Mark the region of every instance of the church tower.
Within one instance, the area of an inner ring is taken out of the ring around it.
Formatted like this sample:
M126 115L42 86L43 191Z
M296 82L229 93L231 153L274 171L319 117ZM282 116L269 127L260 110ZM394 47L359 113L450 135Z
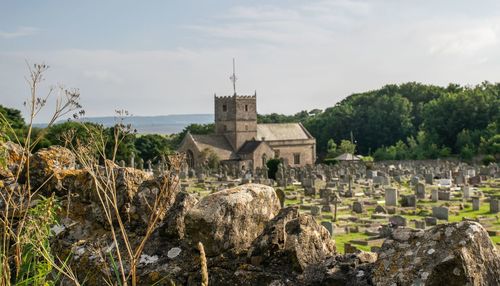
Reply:
M233 74L231 77L234 92L232 96L224 96L218 97L214 95L215 117L215 130L217 135L224 135L230 143L234 150L238 150L245 142L256 138L257 134L257 122L256 99L256 93L253 95L237 95L235 84L236 80L234 64L234 58L233 61Z

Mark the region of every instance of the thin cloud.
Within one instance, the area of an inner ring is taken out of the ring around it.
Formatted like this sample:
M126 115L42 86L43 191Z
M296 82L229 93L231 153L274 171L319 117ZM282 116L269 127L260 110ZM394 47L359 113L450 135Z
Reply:
M7 32L2 30L0 30L0 38L7 39L17 38L22 37L30 36L35 34L41 29L34 27L18 27L17 29L11 32Z

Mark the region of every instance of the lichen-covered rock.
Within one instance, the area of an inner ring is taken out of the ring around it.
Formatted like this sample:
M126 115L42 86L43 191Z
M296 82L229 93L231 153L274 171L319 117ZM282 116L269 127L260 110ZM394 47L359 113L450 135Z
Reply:
M0 152L1 152L0 156L2 163L0 166L0 175L4 178L12 177L16 175L20 169L23 152L23 147L19 145L9 141L10 142L5 142L1 144L0 148Z
M312 216L300 213L298 207L288 207L281 210L277 216L267 224L263 233L253 242L248 255L253 265L261 265L282 268L291 268L293 270L301 272L309 265L318 263L335 253L335 243L331 240L330 235L327 229L317 223Z
M485 229L478 223L468 221L439 225L427 231L411 231L405 228L397 228L384 243L379 254L379 258L374 265L372 276L373 282L378 285L500 285L500 254L491 241Z
M359 251L357 252L344 255L337 255L326 259L320 263L309 266L304 270L301 281L303 285L328 285L359 286L364 286L373 285L371 281L371 268L377 257L377 253Z
M192 243L196 243L200 241L204 244L207 256L214 256L230 250L235 253L241 252L247 249L255 238L261 233L267 222L273 218L278 212L280 208L279 200L273 188L267 186L255 184L246 184L230 189L225 190L211 194L205 197L187 213L185 218L186 232L186 238Z
M171 174L166 174L155 178L144 181L139 187L135 195L131 197L132 201L128 208L128 215L131 221L139 228L145 228L147 225L151 217L152 211L154 211L159 215L159 220L162 221L170 208L175 202L177 194L180 189L178 185L179 180L178 176Z
M185 226L184 219L188 211L198 203L198 199L194 195L184 192L179 192L176 197L174 204L170 207L164 220L164 234L166 238L183 239L185 235Z
M53 146L41 149L31 156L30 161L30 183L34 189L44 186L44 190L50 191L59 184L61 178L58 177L59 173L65 170L74 170L76 163L76 157L69 149L59 146Z

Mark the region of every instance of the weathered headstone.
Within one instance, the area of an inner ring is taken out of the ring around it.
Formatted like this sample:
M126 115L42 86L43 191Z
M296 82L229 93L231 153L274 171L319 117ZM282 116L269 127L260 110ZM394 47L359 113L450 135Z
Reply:
M434 217L425 217L425 221L426 225L434 226L437 225L437 219Z
M490 213L498 213L500 208L500 201L498 199L490 198Z
M314 187L304 187L304 194L307 196L314 196L312 197L316 196L316 188Z
M395 226L405 226L407 225L407 221L405 217L397 215L389 218L390 223Z
M477 197L473 197L472 200L472 205L473 211L478 211L480 208L480 199Z
M471 190L470 186L464 186L462 187L463 193L463 198L465 199L469 199L471 196Z
M415 190L415 194L417 199L425 199L425 184L419 182L419 183L416 184Z
M374 211L374 213L380 213L387 214L387 210L382 206L381 205L377 205Z
M401 199L402 207L415 207L416 205L416 196L414 195L402 195L402 201Z
M438 196L439 200L443 200L447 201L451 200L451 193L450 191L440 190L438 192Z
M431 199L433 202L437 202L439 199L439 190L437 189L432 189L431 192Z
M316 216L314 217L319 216L321 215L321 208L319 206L313 205L310 210L311 215Z
M433 184L433 174L426 174L425 177L425 183L431 185Z
M362 202L355 201L357 202L353 202L352 209L355 213L359 213L357 214L363 213L364 209L363 204Z
M398 193L397 189L391 188L386 188L385 191L385 205L388 206L397 206L398 197Z
M433 217L434 217L441 220L448 220L449 214L449 208L447 207L439 206L435 206L433 207L432 208L432 213Z
M331 237L333 237L334 231L333 223L328 221L322 221L321 224L323 226L329 231Z

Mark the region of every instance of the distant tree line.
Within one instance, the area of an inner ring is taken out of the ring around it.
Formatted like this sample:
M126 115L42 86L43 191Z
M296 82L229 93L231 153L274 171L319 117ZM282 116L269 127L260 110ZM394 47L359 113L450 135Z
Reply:
M330 159L344 152L353 152L367 156L372 156L377 160L428 159L455 156L468 160L477 155L484 155L488 161L500 160L500 83L485 82L473 87L452 84L442 87L411 82L398 85L386 85L380 89L351 95L326 110L315 109L310 111L302 111L292 115L276 114L258 115L258 123L282 123L301 122L316 139L319 158ZM147 135L130 134L120 145L116 160L128 160L133 152L146 160L158 160L161 156L174 152L188 132L195 134L209 134L214 132L214 124L190 124L180 133L168 136L151 134ZM84 130L78 122L67 122L52 126L47 130L37 148L47 147L54 144L65 145L61 136L69 130L74 130L74 140L85 140ZM0 106L0 111L9 121L18 134L22 134L25 124L20 111ZM90 123L83 123L112 137L113 129Z
M431 159L455 155L467 160L479 154L485 155L488 160L498 160L500 152L500 84L487 82L471 87L454 84L442 87L411 82L398 85L386 85L380 89L351 95L323 112L316 110L312 112L303 111L291 116L273 114L259 116L259 121L264 123L275 122L301 122L317 140L317 149L321 158L331 157L331 145L327 143L333 139L333 143L353 139L358 154L371 155L377 160L410 159Z

